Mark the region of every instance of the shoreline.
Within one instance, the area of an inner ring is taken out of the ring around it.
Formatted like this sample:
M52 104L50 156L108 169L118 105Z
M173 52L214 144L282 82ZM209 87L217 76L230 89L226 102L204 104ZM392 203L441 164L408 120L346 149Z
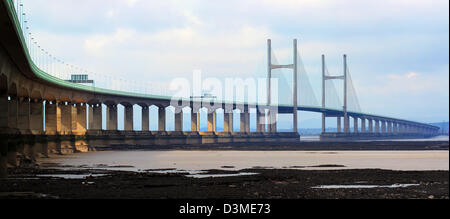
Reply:
M379 150L383 151L396 150L400 151L405 150L414 150L418 151L427 150L449 150L449 141L362 141L340 142L331 142L311 141L309 142L289 142L283 143L277 142L255 143L222 143L193 145L172 145L156 146L134 145L117 145L92 148L97 151L116 151L139 150L209 150L226 150L269 151L353 151L375 151Z

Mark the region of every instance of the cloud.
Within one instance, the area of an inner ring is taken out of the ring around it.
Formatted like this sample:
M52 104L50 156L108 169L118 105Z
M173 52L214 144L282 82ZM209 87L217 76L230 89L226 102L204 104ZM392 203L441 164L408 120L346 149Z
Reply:
M247 77L253 75L258 68L265 74L266 39L271 38L280 63L289 63L292 58L292 38L298 38L303 61L318 96L321 84L321 55L326 54L328 68L333 75L342 74L342 54L348 54L351 73L363 108L370 112L389 115L395 113L413 118L432 112L441 117L448 118L448 95L444 94L448 90L449 28L448 0L339 0L230 0L226 2L198 0L141 1L137 0L79 1L44 0L25 2L25 8L30 20L32 31L41 46L63 60L102 74L141 81L157 81L166 82L174 77L190 77L193 69L202 69L205 75L221 78L231 76Z
M118 44L120 44L129 40L137 33L133 30L125 29L118 29L111 35L96 35L92 36L85 40L84 45L84 47L88 53L98 55L104 55L105 47L114 47Z

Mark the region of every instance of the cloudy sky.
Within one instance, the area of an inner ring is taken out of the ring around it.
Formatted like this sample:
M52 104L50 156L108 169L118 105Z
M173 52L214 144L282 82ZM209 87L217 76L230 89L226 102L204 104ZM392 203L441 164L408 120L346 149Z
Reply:
M275 51L280 60L290 59L292 38L298 38L302 58L318 96L320 92L320 55L326 53L329 71L333 74L340 74L342 70L342 54L348 54L350 69L363 111L425 122L438 122L449 119L449 0L229 0L225 1L193 0L23 0L32 33L43 47L61 59L93 71L140 81L167 81L175 77L191 77L193 69L201 69L206 76L217 77L244 77L253 75L258 66L265 58L266 40L271 37Z

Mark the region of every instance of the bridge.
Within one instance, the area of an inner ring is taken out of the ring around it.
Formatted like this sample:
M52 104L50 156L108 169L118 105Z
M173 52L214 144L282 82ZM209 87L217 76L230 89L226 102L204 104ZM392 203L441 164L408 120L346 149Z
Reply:
M77 83L69 78L60 76L69 73L78 73L83 71L56 58L37 45L31 32L20 0L1 0L0 9L0 140L1 155L0 160L0 178L7 175L7 164L16 166L18 152L33 160L37 153L46 156L49 152L62 153L69 151L85 151L122 144L137 145L209 144L213 143L252 142L293 142L301 140L298 131L298 111L308 111L322 114L322 140L336 140L429 137L436 135L440 128L418 122L360 112L359 106L348 69L347 56L344 56L344 71L342 75L334 76L330 75L326 68L325 56L322 57L322 106L309 104L314 98L297 50L297 41L294 40L293 63L285 65L277 63L269 40L266 78L267 86L267 98L265 102L212 99L202 100L186 97L175 98L171 95L157 94L150 91L144 92L116 89L98 85L90 86ZM278 114L293 114L293 132L278 132L277 119ZM344 82L343 103L339 103L333 81L340 80ZM141 106L141 130L134 130L134 106ZM183 130L183 109L190 109L191 130ZM167 131L167 108L174 109L174 130ZM207 110L207 131L200 131L200 109ZM118 105L124 106L124 130L118 130ZM326 132L326 118L336 118L337 132ZM287 86L282 85L285 78L276 72L287 69L292 77L291 85ZM250 112L256 108L256 131L250 131ZM223 131L217 131L217 115L218 111L223 112ZM149 112L151 107L158 109L158 118L150 118ZM158 123L158 129L150 131L149 124L152 119ZM234 127L234 117L239 117L240 125L238 132ZM278 77L282 86L278 89L274 79ZM106 128L102 125L106 118ZM333 101L335 107L329 107ZM106 86L110 81L103 81ZM283 104L285 98L290 100ZM284 88L291 89L284 92ZM102 82L96 79L97 84Z

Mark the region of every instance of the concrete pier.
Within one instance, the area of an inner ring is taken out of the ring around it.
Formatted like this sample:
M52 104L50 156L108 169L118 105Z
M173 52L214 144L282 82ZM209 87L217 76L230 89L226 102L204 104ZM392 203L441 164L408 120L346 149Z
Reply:
M381 121L381 133L387 133L386 126L386 121Z
M337 131L338 133L342 132L342 124L341 117L337 117Z
M178 132L182 132L183 130L183 112L181 109L180 112L176 113L175 114L175 131Z
M47 135L56 135L57 133L57 128L58 124L57 123L57 106L56 102L52 101L52 102L47 101L45 105L45 127L46 131L45 131Z
M191 132L199 132L200 130L199 123L200 119L199 118L199 113L197 112L193 112L195 111L191 110Z
M354 133L358 133L359 131L358 117L353 117L354 123Z
M245 112L240 114L240 132L243 133L248 133L250 132L249 125L250 125L249 122L250 119L249 112Z
M89 108L89 129L92 130L102 130L102 104L91 104Z
M268 119L269 123L268 128L269 129L268 132L271 133L275 133L279 132L277 130L277 113L273 112L270 112L269 110Z
M261 133L265 132L265 122L266 124L265 119L266 121L265 111L262 109L257 109L257 118L256 120L257 132Z
M233 114L232 112L230 113L224 113L224 132L231 133L233 133Z
M127 131L132 131L134 126L133 110L133 106L131 105L124 105L124 130Z
M109 104L108 106L107 104L106 117L106 122L107 130L109 130L113 131L118 130L118 116L117 105L115 104Z
M215 132L217 131L216 120L216 112L214 111L210 112L209 111L207 118L208 116L208 132Z
M349 116L344 116L344 133L350 133L350 121Z
M393 133L392 127L392 123L393 122L389 121L387 123L387 132L389 133Z
M72 133L72 114L73 106L70 104L64 103L60 103L62 104L58 104L58 110L57 117L58 123L62 124L59 126L58 127L58 134L63 135L71 135Z
M86 133L87 129L87 120L86 105L84 104L78 103L80 104L76 104L75 109L76 107L76 117L73 118L76 118L75 124L76 124L75 128L72 132L77 135L83 135Z

